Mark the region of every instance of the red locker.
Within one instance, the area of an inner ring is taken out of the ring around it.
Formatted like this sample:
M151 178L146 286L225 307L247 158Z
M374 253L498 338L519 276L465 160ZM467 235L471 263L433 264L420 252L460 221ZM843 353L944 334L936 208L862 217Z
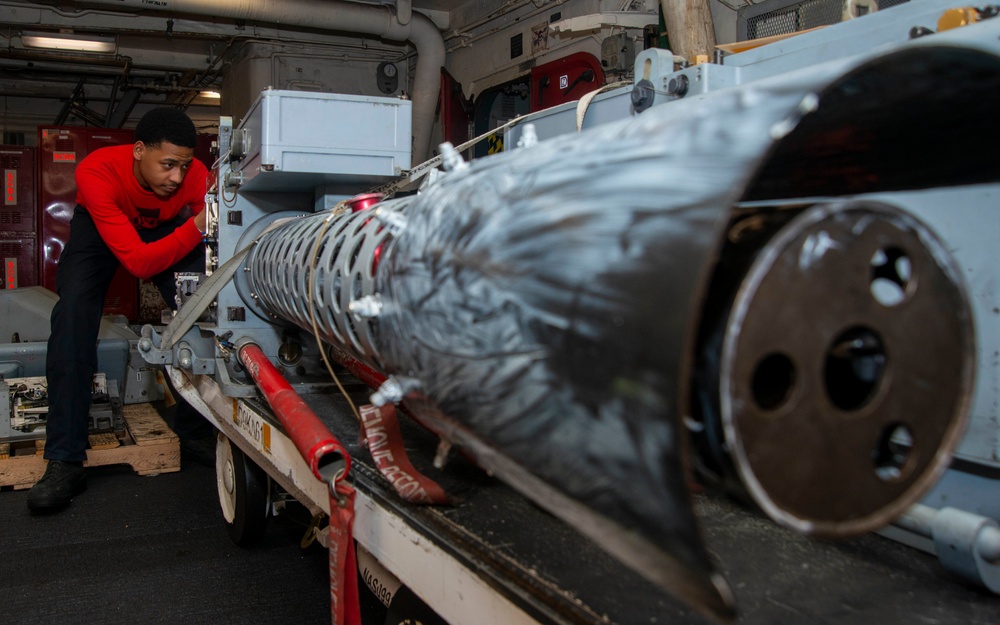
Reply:
M91 152L106 146L133 143L133 131L124 129L105 129L81 127L38 127L39 191L39 242L41 255L39 275L41 285L55 292L55 278L58 259L68 238L69 226L76 203L76 188L74 176L76 165ZM138 280L121 268L114 277L105 301L104 314L122 314L133 322L138 318Z
M35 148L22 146L0 146L0 169L4 177L4 200L0 208L0 232L36 232L35 205L36 196L35 191Z
M36 233L0 232L0 259L2 259L4 276L3 284L4 289L38 285L37 272Z
M3 175L4 185L4 198L0 206L0 259L3 263L4 278L2 289L21 287L38 285L38 261L36 251L37 240L36 219L36 148L23 146L0 146L0 171Z

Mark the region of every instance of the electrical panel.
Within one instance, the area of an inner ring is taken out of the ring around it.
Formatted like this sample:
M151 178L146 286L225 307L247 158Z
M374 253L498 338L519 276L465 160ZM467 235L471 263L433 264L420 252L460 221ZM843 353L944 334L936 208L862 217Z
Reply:
M603 40L601 46L601 65L607 73L624 73L632 70L635 59L634 41L624 32L619 34L610 36Z

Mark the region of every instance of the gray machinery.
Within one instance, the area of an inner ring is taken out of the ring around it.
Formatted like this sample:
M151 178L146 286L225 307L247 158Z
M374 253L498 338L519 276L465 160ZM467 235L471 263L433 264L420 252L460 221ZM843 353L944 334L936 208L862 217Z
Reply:
M147 326L138 347L148 362L168 365L175 384L232 442L221 443L220 475L245 453L287 492L319 513L326 495L255 402L256 393L237 358L239 346L256 342L302 392L336 396L322 374L321 349L369 386L362 399L377 405L395 404L441 440L439 460L453 447L660 587L713 616L732 614L733 596L701 543L687 485L689 472L754 503L776 522L806 534L836 538L881 529L895 520L955 552L951 565L996 590L996 512L968 508L956 524L922 508L947 470L977 464L981 499L996 504L997 450L996 208L1000 169L983 147L998 145L1000 130L992 120L1000 106L1000 22L984 10L982 23L911 40L908 33L948 3L919 2L829 29L813 60L762 49L732 56L723 64L676 69L672 54L649 50L638 57L635 88L594 100L607 110L627 102L624 118L556 137L568 111L553 111L518 128L518 149L469 163L442 145L444 172L429 178L417 194L385 199L358 195L395 179L409 167L409 104L403 100L267 91L240 125L221 128L218 185L213 197L207 279L185 277L184 306L162 334ZM380 559L395 555L358 524L355 536ZM239 511L219 477L226 521L244 527ZM375 527L381 513L361 502ZM812 50L805 34L792 48Z
M43 438L48 406L47 385L45 381L45 359L51 310L57 300L55 294L40 286L0 291L0 334L10 341L0 345L0 443ZM109 318L102 320L98 337L98 371L94 380L94 399L90 415L90 432L120 431L125 428L120 405L147 402L162 398L162 391L157 379L156 368L143 361L134 347L140 338L126 326L124 319Z

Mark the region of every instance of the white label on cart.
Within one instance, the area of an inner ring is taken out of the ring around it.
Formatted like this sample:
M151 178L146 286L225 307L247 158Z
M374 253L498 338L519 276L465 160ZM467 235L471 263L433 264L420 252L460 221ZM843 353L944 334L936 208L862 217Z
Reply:
M245 404L241 402L238 406L238 410L234 415L234 422L237 427L244 432L247 438L254 442L257 448L269 454L271 453L270 444L271 444L270 427L262 418L247 408Z

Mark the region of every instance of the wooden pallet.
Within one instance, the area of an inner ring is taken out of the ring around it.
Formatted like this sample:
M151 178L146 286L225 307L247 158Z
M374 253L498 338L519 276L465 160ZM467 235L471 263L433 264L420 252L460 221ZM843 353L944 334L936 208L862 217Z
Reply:
M127 405L122 409L126 428L121 436L111 433L91 435L84 466L88 467L127 464L140 476L180 471L180 453L178 437L172 432L152 405L147 403ZM0 487L11 487L15 490L30 488L44 474L46 463L42 456L44 441L28 441L0 443Z

